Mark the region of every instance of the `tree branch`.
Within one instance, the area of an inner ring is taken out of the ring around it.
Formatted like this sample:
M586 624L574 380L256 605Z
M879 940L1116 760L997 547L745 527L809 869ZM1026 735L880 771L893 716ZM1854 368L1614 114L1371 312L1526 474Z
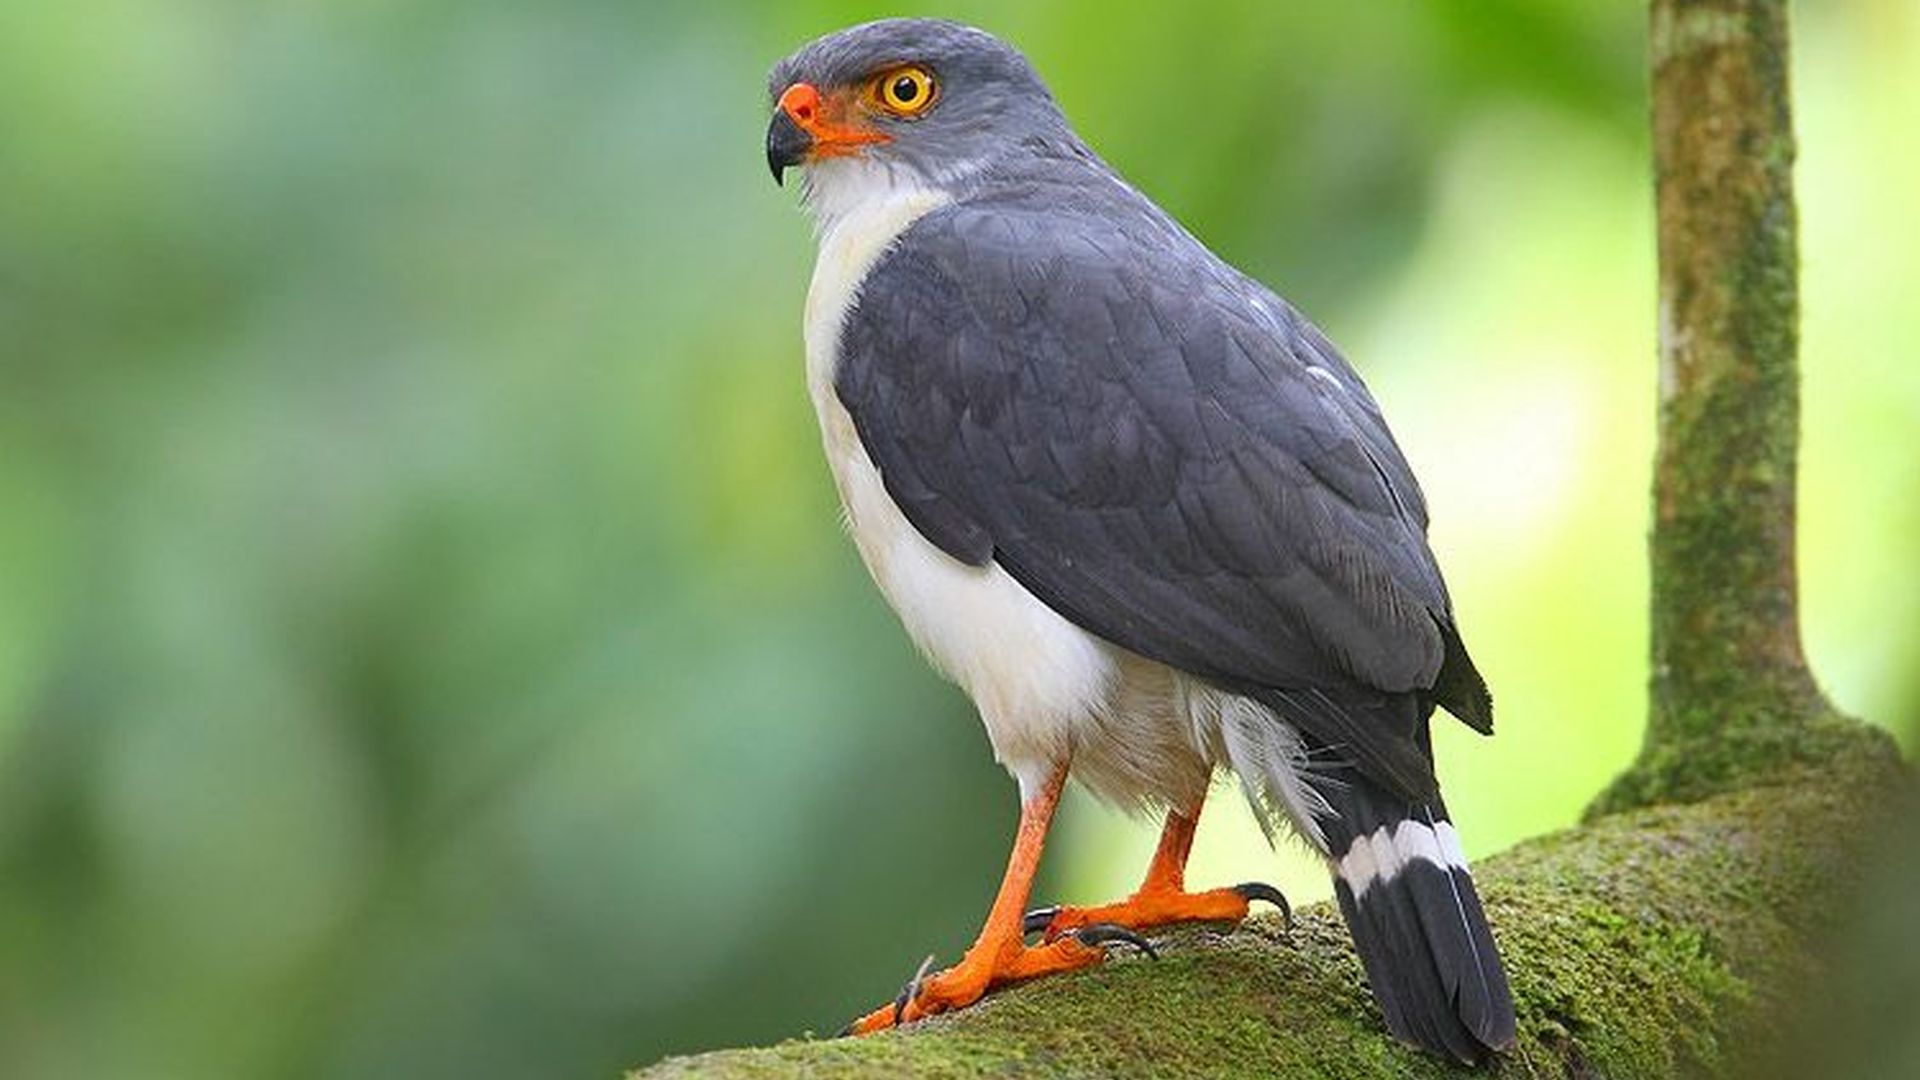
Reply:
M1859 726L1841 757L1817 768L1792 765L1763 784L1691 804L1638 810L1527 843L1475 867L1508 966L1519 1010L1520 1046L1497 1064L1496 1076L1647 1077L1748 1074L1747 1064L1769 1057L1783 999L1822 966L1817 947L1857 884L1873 822L1909 783L1889 739ZM1006 990L960 1013L863 1039L804 1041L674 1059L632 1075L632 1080L932 1077L1244 1076L1370 1078L1482 1075L1402 1047L1384 1030L1338 912L1324 902L1304 909L1291 932L1269 917L1230 933L1191 929L1170 934L1161 960L1127 959Z
M1492 1066L1497 1074L1632 1077L1745 1074L1774 1056L1785 1005L1822 967L1819 944L1852 895L1887 808L1910 797L1912 780L1886 735L1837 715L1815 686L1799 641L1794 553L1798 405L1796 264L1786 0L1652 0L1651 45L1660 264L1660 438L1654 486L1651 712L1640 758L1591 809L1585 826L1521 845L1475 869L1511 977L1520 1019L1520 1045ZM961 1013L869 1039L795 1043L667 1061L635 1078L1070 1076L1426 1077L1461 1074L1460 1068L1402 1047L1383 1030L1339 914L1323 903L1306 910L1290 932L1266 920L1227 934L1180 931L1162 961L1125 961L1007 991Z

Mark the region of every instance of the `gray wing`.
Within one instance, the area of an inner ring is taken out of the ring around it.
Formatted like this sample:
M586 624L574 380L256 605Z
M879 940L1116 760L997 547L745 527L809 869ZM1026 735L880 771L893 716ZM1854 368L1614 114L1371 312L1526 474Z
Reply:
M874 270L843 329L835 387L892 496L923 535L956 559L978 565L992 559L1049 606L1108 641L1224 685L1281 700L1291 717L1390 787L1421 796L1433 788L1423 722L1436 698L1473 723L1487 710L1456 706L1435 690L1472 670L1453 630L1446 590L1425 539L1426 511L1417 484L1364 385L1322 336L1284 303L1161 223L1087 216L1064 230L1057 215L955 206L922 218Z

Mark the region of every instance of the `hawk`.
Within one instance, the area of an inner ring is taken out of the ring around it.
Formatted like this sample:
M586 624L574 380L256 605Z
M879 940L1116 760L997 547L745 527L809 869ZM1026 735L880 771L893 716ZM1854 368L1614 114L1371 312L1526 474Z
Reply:
M800 166L819 247L804 319L807 382L851 535L873 578L922 652L974 700L998 761L1018 780L1022 812L1007 872L977 940L953 968L916 976L901 995L851 1025L860 1034L971 1004L995 985L1098 962L1107 947L1173 921L1244 919L1251 899L1285 902L1267 885L1188 892L1183 865L1214 773L1235 773L1267 832L1284 824L1326 857L1342 912L1389 1030L1405 1041L1469 1063L1512 1043L1516 1024L1506 976L1435 775L1428 722L1436 706L1489 734L1492 702L1464 644L1428 540L1423 494L1367 386L1325 336L1285 301L1217 256L1086 146L1025 57L988 33L946 21L904 18L860 25L810 42L773 68L767 154L775 179ZM1137 893L1112 905L1024 910L1049 823L1068 776L1115 805L1165 814L1162 839Z

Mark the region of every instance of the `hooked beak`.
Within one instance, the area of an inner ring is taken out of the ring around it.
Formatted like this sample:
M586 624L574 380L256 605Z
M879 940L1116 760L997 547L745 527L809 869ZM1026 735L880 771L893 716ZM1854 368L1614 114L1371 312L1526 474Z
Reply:
M784 171L789 167L803 164L813 145L813 138L793 120L787 112L781 110L774 113L767 132L766 147L768 166L777 185L783 185Z
M812 84L798 81L782 93L769 124L766 143L768 166L777 184L782 183L785 168L807 164L819 158L854 154L859 146L890 141L890 136L847 119L847 102L825 99Z

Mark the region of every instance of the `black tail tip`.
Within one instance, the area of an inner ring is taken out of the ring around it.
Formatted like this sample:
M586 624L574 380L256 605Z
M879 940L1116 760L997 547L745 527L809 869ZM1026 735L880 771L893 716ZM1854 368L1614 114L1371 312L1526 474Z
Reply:
M1517 1024L1510 989L1482 908L1466 869L1413 859L1389 879L1377 879L1357 897L1347 881L1338 879L1336 891L1373 991L1389 1030L1399 1039L1441 1057L1470 1065L1480 1065L1515 1042Z

